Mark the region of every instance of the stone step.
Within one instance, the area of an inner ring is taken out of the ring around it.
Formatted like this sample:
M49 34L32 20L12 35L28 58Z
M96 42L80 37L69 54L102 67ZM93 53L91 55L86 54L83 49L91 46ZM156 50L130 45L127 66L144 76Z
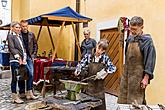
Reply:
M11 70L1 70L0 73L0 79L11 78Z

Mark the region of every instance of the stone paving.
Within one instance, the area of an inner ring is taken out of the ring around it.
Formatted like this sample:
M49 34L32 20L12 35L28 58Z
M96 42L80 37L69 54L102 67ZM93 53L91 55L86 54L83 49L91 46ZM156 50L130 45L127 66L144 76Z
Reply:
M10 72L6 72L2 74L1 75L2 71L0 71L1 76L0 81L0 110L25 110L25 106L29 104L29 103L33 103L34 102L43 100L43 99L40 95L39 99L35 100L25 100L27 99L23 100L26 101L22 104L16 104L12 103L11 98L11 91L10 87L11 79L11 74ZM109 95L110 94L105 94L106 100L106 102L107 110L116 110L117 104L117 97ZM49 96L53 94L52 92L49 92L45 95L48 96ZM34 93L39 95L40 93L38 91L34 91L36 92Z
M9 79L0 79L0 110L24 110L25 106L29 103L34 102L40 100L42 100L42 97L41 97L37 100L28 100L30 101L24 100L25 102L22 104L16 104L12 103L11 98L11 90L10 88L11 78L7 78Z
M29 100L31 101L23 100L25 101L24 104L13 104L11 101L11 92L10 88L11 78L7 78L9 79L0 79L0 110L24 110L25 106L30 103L37 101L42 100L42 96L41 98L40 96L38 100ZM116 105L115 107L117 99L115 96L108 95L110 94L105 94L107 106L107 110L116 110ZM39 92L35 91L36 95L38 93L39 95ZM48 93L47 96L52 94L50 93Z

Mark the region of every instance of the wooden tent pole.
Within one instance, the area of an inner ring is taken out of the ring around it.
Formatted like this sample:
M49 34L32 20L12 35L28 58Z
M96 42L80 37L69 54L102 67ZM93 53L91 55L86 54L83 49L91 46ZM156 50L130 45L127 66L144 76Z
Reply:
M72 22L72 27L74 35L76 40L76 44L78 48L78 55L80 59L81 57L81 51L79 43L76 32L74 27L74 23L72 21L71 24Z
M59 44L59 40L57 38L57 41L55 49L52 56L52 62L53 62L56 55ZM60 31L58 37L60 38L61 35L65 24L65 22L64 20L60 29Z
M47 26L49 34L53 48L53 51L55 49L54 42L53 44L53 40L50 30L48 23Z
M52 36L50 30L49 26L48 19L44 18L42 23L47 26L48 31L50 38L53 48L54 50L55 48Z
M42 25L41 24L37 37L37 42L38 40L42 29Z

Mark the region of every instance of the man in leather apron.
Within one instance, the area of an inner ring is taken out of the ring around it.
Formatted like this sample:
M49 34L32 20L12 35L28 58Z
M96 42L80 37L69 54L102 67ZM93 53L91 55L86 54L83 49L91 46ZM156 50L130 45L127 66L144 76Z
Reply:
M153 73L155 65L156 55L155 49L151 36L148 34L143 34L143 30L142 32L143 26L143 19L140 17L135 16L135 17L132 18L130 22L130 36L127 38L126 43L126 54L125 52L126 58L124 68L124 72L121 79L120 86L120 93L118 99L118 103L126 104L130 104L136 100L138 104L146 104L145 97L145 90L151 79L153 79Z
M107 40L103 39L101 39L98 43L96 47L96 52L93 54L87 54L85 55L77 66L75 73L76 76L80 76L82 79L88 77L95 76L92 78L87 80L88 86L85 92L85 93L89 95L97 98L102 99L102 105L97 107L98 108L93 108L96 110L106 110L105 102L104 89L104 79L107 75L108 73L112 73L116 71L116 67L114 66L109 58L105 53L106 48L107 50L108 45Z

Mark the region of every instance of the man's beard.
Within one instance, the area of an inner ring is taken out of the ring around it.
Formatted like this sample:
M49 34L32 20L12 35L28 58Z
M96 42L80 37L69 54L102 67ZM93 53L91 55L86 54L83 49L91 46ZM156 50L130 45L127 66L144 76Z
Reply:
M24 30L21 32L26 33L28 32L28 30Z

